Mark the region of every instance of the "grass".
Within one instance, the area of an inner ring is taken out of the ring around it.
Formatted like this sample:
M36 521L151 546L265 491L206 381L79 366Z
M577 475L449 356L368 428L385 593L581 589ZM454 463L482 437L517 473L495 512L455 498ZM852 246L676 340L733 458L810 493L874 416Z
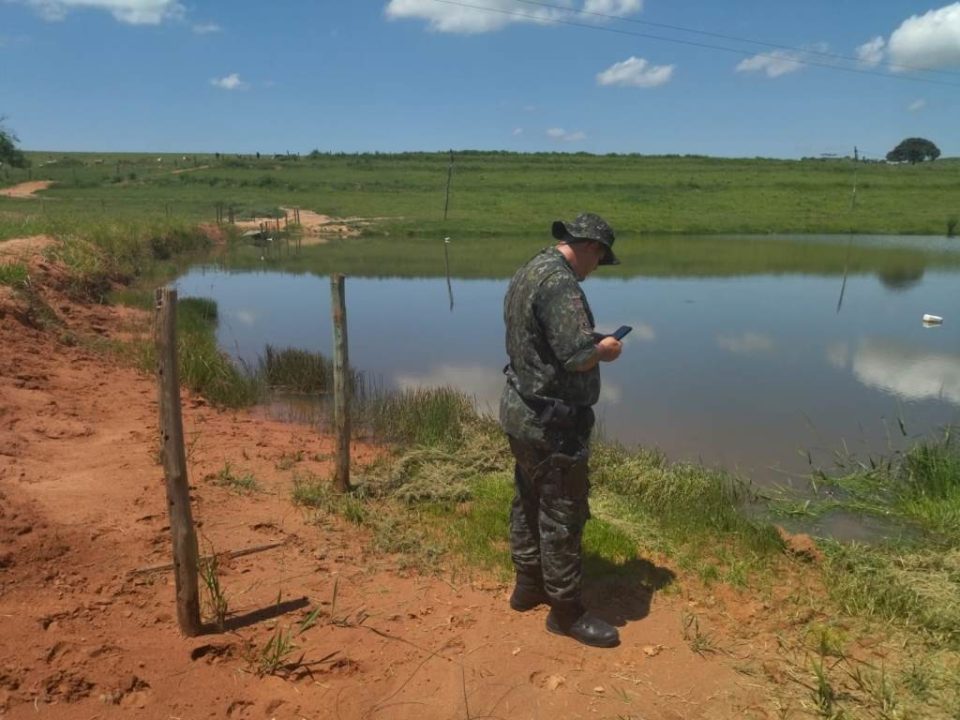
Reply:
M207 556L200 558L199 567L199 575L204 587L207 604L215 626L220 633L224 631L226 618L229 611L229 603L224 589L220 581L220 559L210 544Z
M203 298L184 298L178 300L177 326L178 330L178 357L181 384L202 396L217 407L233 408L249 406L262 396L263 388L256 376L235 365L228 356L218 348L216 336L217 310L215 301ZM148 344L142 348L143 355L141 363L145 370L152 371L154 364L154 347Z
M463 152L456 154L448 220L441 221L448 153L357 154L319 154L311 158L254 158L249 156L100 154L29 152L32 170L5 169L0 177L7 183L43 178L57 182L31 210L49 216L176 219L213 221L217 205L233 206L238 216L248 216L282 206L308 208L338 216L381 217L374 232L434 239L472 229L486 236L539 236L556 216L570 216L588 207L617 219L615 226L627 236L651 233L770 233L849 232L944 235L956 215L957 161L948 159L914 166L856 163L846 159L805 161L668 156L539 153ZM853 210L849 202L855 171L858 178L858 204ZM3 200L0 210L22 210L24 201Z
M258 373L272 389L303 393L326 393L332 391L333 381L333 361L321 354L294 348L279 349L268 344L258 364Z
M449 447L459 444L463 437L466 419L472 415L472 400L452 388L417 388L393 392L375 390L359 398L358 422L378 438L409 445L422 445L440 447Z
M897 519L910 531L930 534L927 540L949 548L960 544L960 450L949 428L942 437L919 442L903 452L896 452L885 458L871 458L866 461L846 458L838 464L838 474L816 472L814 485L815 497L799 500L789 495L777 496L772 506L775 512L790 515L815 517L837 510Z
M26 284L28 280L28 270L26 266L20 263L11 263L9 264L0 264L0 285L4 285L14 287L20 287Z
M219 470L213 478L213 483L218 486L227 488L240 494L251 494L261 491L261 486L252 473L248 471L244 472L236 471L228 461L221 470Z

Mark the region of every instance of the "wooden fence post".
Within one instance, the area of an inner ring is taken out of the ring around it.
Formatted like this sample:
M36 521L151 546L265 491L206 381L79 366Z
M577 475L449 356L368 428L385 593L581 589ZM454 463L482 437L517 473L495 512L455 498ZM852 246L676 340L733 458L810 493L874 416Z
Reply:
M454 154L451 148L449 155L449 159L447 180L446 184L443 220L446 221L448 212L449 203L450 187L452 176L454 161Z
M345 276L341 274L331 274L331 299L333 326L334 358L334 412L337 441L334 486L339 492L347 492L350 487L349 477L350 469L350 389L347 375L349 371L347 326L345 300Z
M164 467L175 573L177 614L179 626L184 635L192 637L201 633L200 608L198 585L198 546L191 511L184 445L177 356L176 312L177 291L167 288L159 288L156 292L156 341L162 463Z

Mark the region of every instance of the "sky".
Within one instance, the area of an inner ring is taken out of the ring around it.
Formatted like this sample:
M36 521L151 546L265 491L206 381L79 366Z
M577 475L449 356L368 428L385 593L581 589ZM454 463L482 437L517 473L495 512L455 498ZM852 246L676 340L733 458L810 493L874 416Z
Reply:
M0 114L27 150L195 152L426 151L453 149L665 154L794 158L832 154L881 157L905 137L918 136L933 140L946 156L960 156L960 2L890 0L370 0L0 0Z

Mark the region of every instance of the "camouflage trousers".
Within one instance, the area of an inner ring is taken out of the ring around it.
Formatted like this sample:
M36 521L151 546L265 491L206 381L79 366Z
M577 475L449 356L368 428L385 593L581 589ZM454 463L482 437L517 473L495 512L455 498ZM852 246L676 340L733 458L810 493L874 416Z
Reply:
M584 525L589 516L588 495L589 490L588 469L589 452L586 440L572 432L549 446L523 441L508 435L515 461L515 495L512 503L510 535L512 558L519 577L535 585L540 579L553 607L578 606L580 602L582 573L581 542Z

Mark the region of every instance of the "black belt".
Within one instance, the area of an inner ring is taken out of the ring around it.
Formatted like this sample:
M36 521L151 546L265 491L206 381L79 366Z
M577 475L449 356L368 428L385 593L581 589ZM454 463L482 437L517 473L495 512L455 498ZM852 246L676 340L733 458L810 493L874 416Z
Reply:
M540 421L545 427L568 428L574 427L578 418L587 407L570 404L557 399L529 398L521 395L521 397L528 406L537 413Z

